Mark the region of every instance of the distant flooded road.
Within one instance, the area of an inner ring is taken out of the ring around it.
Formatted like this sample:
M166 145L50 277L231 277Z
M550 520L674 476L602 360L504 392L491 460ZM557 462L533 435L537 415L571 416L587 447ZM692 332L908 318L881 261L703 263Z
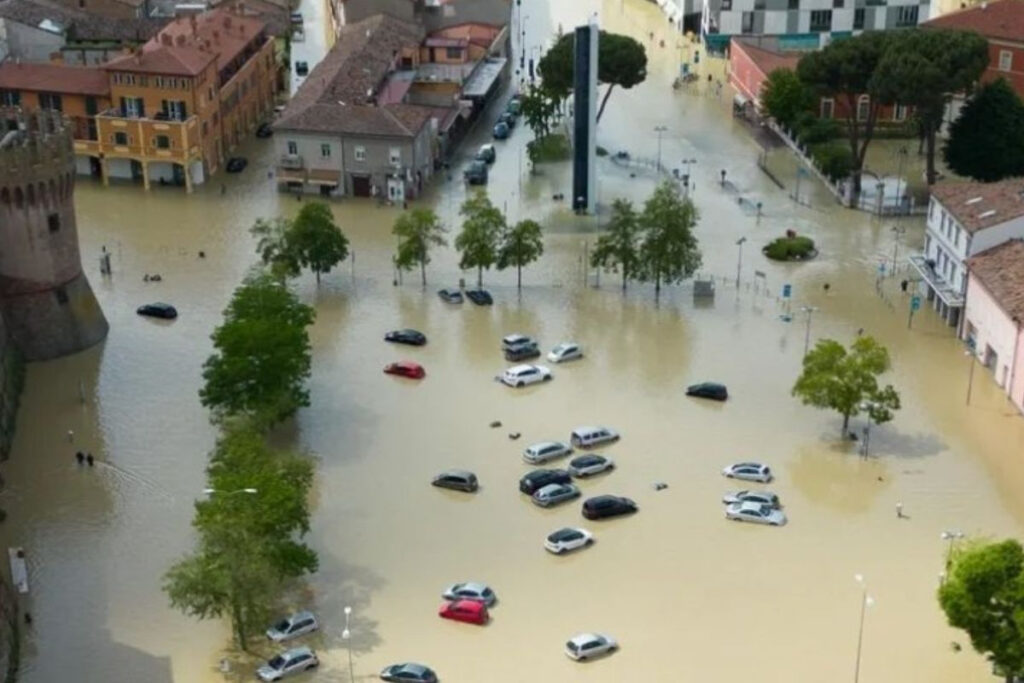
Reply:
M320 615L324 632L310 639L324 663L309 681L349 681L343 609L351 605L355 678L369 682L385 664L413 660L431 665L446 683L546 681L674 681L808 683L850 679L855 662L863 574L875 603L866 614L860 679L877 683L990 681L989 668L962 633L948 628L934 596L948 547L940 532L1019 537L1024 523L1024 424L982 367L975 372L971 405L965 406L969 365L951 331L925 309L907 330L907 300L892 277L875 288L875 268L893 252L891 223L837 207L816 183L802 186L814 208L797 207L754 164L760 149L730 117L729 93L708 97L671 91L677 48L656 5L636 0L524 8L528 47L600 10L604 27L645 37L652 59L646 84L611 95L598 143L650 159L657 153L655 126L667 126L661 153L669 166L692 157L705 273L717 277L714 303L695 306L690 283L667 289L656 304L651 287L632 284L623 296L616 273L585 274L581 265L603 217L578 218L551 196L570 187L567 164L530 174L520 155L529 134L521 125L499 151L488 192L512 221L530 215L545 224L545 255L524 271L524 291L517 295L514 271L484 273L494 307L447 306L434 293L464 277L450 248L434 254L424 292L414 272L393 286L394 209L349 199L332 205L355 253L317 287L311 274L294 283L302 298L316 307L311 405L277 440L309 451L317 462L312 542L322 560L301 601ZM194 541L190 522L216 432L198 401L201 367L228 296L255 259L248 228L256 218L295 213L302 204L274 190L272 143L251 141L248 170L186 196L175 188L107 188L80 181L77 193L83 260L112 329L105 345L69 359L30 367L12 457L3 466L4 543L25 546L30 564L30 626L22 682L197 683L252 680L252 666L218 672L230 640L225 623L195 621L169 609L159 577ZM860 328L889 346L903 406L892 423L872 429L868 460L838 441L840 418L802 406L788 393L798 373L807 329L802 306L815 306L809 337L851 340ZM619 467L580 484L585 496L612 492L638 501L637 515L610 521L585 522L576 503L540 510L517 490L523 447L540 440L563 439L582 424L608 424L624 436L606 452ZM748 458L771 464L790 524L779 529L725 521L720 496L738 485L720 476L722 466ZM514 391L492 380L504 367L499 338L514 331L534 335L546 350L563 340L582 343L585 359L556 367L552 383ZM487 581L500 596L486 629L437 619L441 590L450 582ZM805 264L768 263L759 248L789 227L815 238L821 255ZM600 159L600 204L621 196L643 202L655 180ZM598 662L575 664L561 653L566 638L591 629L617 637L622 650ZM565 557L550 556L542 547L545 535L564 525L585 526L597 536L593 547ZM482 488L472 496L433 489L430 477L451 466L476 471ZM455 236L464 186L440 181L429 199ZM721 405L684 397L685 385L705 379L727 383L731 400ZM382 375L382 365L401 358L423 363L428 377L418 383ZM135 307L151 300L174 303L181 316L170 324L136 317ZM424 331L431 342L421 349L383 343L386 330L408 326ZM923 240L921 219L905 219L903 253ZM782 322L781 284L793 284L793 322ZM112 252L113 278L100 278L97 261L102 245ZM80 448L97 456L96 468L79 467L72 456ZM739 237L745 237L740 289L735 288ZM465 146L466 154L489 136L483 125ZM142 282L145 274L161 273L162 283ZM762 202L760 221L748 209Z

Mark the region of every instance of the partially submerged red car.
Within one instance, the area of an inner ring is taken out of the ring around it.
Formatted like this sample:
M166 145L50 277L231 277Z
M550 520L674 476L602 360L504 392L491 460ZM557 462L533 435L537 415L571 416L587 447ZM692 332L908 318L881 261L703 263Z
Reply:
M471 600L459 600L443 604L439 610L439 617L480 625L486 624L489 619L489 615L487 607L482 603Z
M422 379L425 375L425 371L423 367L417 363L409 361L399 361L385 366L383 373L417 379Z

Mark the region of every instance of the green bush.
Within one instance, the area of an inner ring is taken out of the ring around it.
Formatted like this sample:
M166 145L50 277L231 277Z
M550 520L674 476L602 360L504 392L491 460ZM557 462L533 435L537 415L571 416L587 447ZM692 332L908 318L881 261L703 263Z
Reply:
M809 111L803 111L794 119L792 126L793 133L797 139L802 139L803 135L803 131L812 126L817 121L817 117Z
M794 237L780 237L771 242L764 248L763 252L769 259L781 261L803 260L814 255L816 246L811 238L803 236Z
M820 169L828 178L834 182L848 177L853 167L853 160L851 151L847 145L839 143L826 143L811 147L811 154Z
M839 123L834 119L825 119L815 118L810 122L800 131L800 141L807 145L812 145L830 141L840 136L842 132Z
M528 143L527 149L530 160L535 163L567 160L571 157L571 149L568 138L564 135L558 134L550 134L541 138L536 139Z

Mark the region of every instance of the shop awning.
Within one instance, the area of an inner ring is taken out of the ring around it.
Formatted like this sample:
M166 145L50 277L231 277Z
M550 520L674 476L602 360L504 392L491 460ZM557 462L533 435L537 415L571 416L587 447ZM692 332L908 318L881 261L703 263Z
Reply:
M308 173L308 183L320 185L338 185L340 182L340 171L328 169L310 169Z

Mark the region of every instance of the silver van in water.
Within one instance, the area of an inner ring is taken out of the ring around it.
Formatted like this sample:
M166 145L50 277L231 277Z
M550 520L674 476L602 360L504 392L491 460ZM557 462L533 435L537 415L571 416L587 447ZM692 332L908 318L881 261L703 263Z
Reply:
M582 426L575 429L571 434L571 442L574 447L581 448L586 448L606 443L614 442L620 438L619 433L609 427L595 426Z

